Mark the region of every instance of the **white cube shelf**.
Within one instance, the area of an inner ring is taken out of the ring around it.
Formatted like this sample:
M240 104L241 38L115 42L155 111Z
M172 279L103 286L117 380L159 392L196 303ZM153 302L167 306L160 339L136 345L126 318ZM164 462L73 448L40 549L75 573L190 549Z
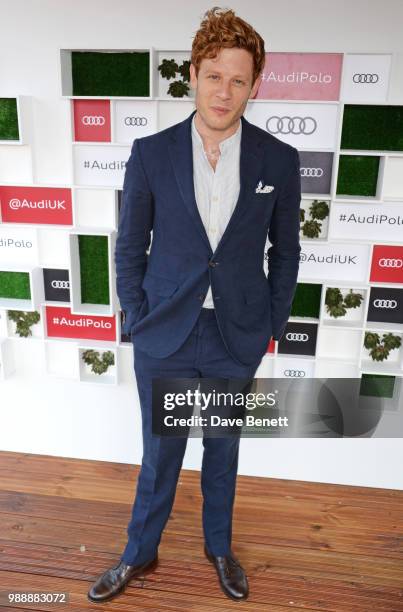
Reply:
M147 136L153 134L158 131L158 103L153 100L139 101L141 100L118 100L114 99L111 104L111 142L118 144L132 144L135 139Z
M361 330L333 328L323 327L319 329L317 343L317 350L316 354L317 358L325 358L335 360L340 360L344 362L351 361L358 361L360 355L362 334Z
M108 143L75 143L73 147L74 182L76 186L80 186L105 187L115 189L121 189L123 185L124 176L126 164L130 156L131 145L116 145Z
M102 350L99 346L92 344L85 345L81 344L78 347L78 352L77 354L79 362L79 381L93 384L112 385L116 385L118 381L117 376L118 366L117 362L118 352L116 348L109 348L103 347ZM83 353L87 350L93 350L99 353L99 357L101 360L104 352L112 352L114 357L114 365L110 365L107 370L107 371L101 374L97 374L92 371L91 366L85 363L83 359Z
M186 119L195 108L194 100L183 101L182 103L178 103L174 100L161 100L158 105L158 120L159 130L162 130L172 126L177 123Z
M130 99L150 99L154 95L152 89L152 69L153 63L152 52L152 48L120 49L82 49L84 48L67 49L59 48L60 60L59 68L60 72L59 74L61 86L61 91L62 97L68 98L87 99L94 98L103 99L122 98L119 96L73 96L72 67L72 51L85 52L120 53L146 52L150 52L150 67L149 72L150 94L149 96L134 96Z
M41 268L53 268L68 269L70 261L69 254L69 236L68 229L65 229L57 227L43 227L38 228L38 260Z
M19 138L14 140L4 139L5 140L0 139L0 145L21 145L32 144L33 140L33 124L32 101L32 96L18 95L14 98L16 101L17 117ZM2 98L9 98L9 96L0 96Z
M0 264L0 272L24 273L28 274L29 280L29 290L31 297L30 299L24 299L0 297L0 308L11 310L32 311L38 310L41 304L44 300L44 290L42 270L41 268L34 266L23 266L7 264L3 265Z
M305 220L300 222L300 238L303 240L315 240L322 241L327 239L328 235L329 219L331 204L329 199L325 197L308 197L304 196L301 200L300 208L305 211ZM329 208L329 215L323 219L315 219L311 216L310 212L310 208L314 201L315 200L320 201L325 201ZM320 227L318 236L311 237L304 234L303 229L304 224L309 221L312 222L317 222Z
M286 378L295 379L312 378L314 374L314 358L309 356L298 356L290 357L292 356L281 355L276 358L273 367L273 378Z
M70 339L59 340L45 338L45 363L46 373L50 376L79 381L79 365L77 359L78 342Z
M397 200L403 202L403 153L399 156L388 156L387 155L385 165L383 187L383 199L388 200Z
M365 332L379 333L378 334L382 343L383 333L387 333L374 326L367 327L364 332L362 341L361 360L360 366L365 372L372 373L377 373L387 375L392 375L403 376L403 333L393 333L401 338L401 347L390 350L388 358L382 361L377 361L373 359L370 353L371 349L367 349L364 345Z
M336 286L338 285L323 285L321 300L321 321L324 327L336 327L339 329L345 327L356 328L363 328L368 304L368 291L363 288ZM344 316L336 317L332 317L328 311L326 304L326 295L327 289L331 289L336 288L340 289L344 301L347 295L349 295L351 290L355 293L362 295L362 300L360 306L355 308L346 308L346 313Z
M270 101L262 100L258 103L252 100L247 105L245 115L248 120L269 133L300 150L323 151L334 151L337 146L337 132L339 104L314 102L277 101ZM282 128L280 118L290 117L306 117L306 132Z
M355 53L349 53L344 55L341 94L340 100L350 103L378 103L385 102L388 96L392 56L391 54Z
M117 189L111 189L75 188L74 192L75 196L75 217L77 226L90 228L117 229Z
M332 194L332 199L337 202L377 203L381 203L383 181L386 159L386 155L382 152L370 150L350 150L344 149L339 151L339 156L360 156L379 157L379 162L375 194L371 195L340 194L336 192L337 186L337 181L339 162L339 158L336 159L334 170L334 188Z
M188 94L179 98L171 96L168 92L170 84L175 81L182 81L183 77L180 73L176 73L175 76L168 79L161 76L161 72L158 70L158 66L161 65L164 59L170 61L172 58L180 68L183 61L190 61L191 57L191 51L170 49L172 50L169 50L153 48L153 69L152 73L153 83L152 83L155 96L159 99L166 99L178 101L184 101L195 98L194 90L191 88L190 81L185 81L189 88Z
M77 228L69 233L69 250L70 262L69 269L71 310L72 314L85 314L111 316L115 313L117 307L116 284L116 272L113 264L116 241L116 231L106 231L101 228L97 229L83 228ZM106 236L108 241L108 250L109 274L108 278L109 290L109 304L95 304L83 303L81 297L81 280L80 269L79 246L79 235Z
M38 322L33 324L30 328L32 334L25 337L26 336L21 336L17 331L17 323L10 319L6 311L5 315L7 320L7 337L21 341L40 340L44 340L44 332L42 311L43 307L40 307L39 311L40 318Z
M317 358L315 362L315 367L314 376L317 378L361 378L361 373L357 361L344 361L322 358Z

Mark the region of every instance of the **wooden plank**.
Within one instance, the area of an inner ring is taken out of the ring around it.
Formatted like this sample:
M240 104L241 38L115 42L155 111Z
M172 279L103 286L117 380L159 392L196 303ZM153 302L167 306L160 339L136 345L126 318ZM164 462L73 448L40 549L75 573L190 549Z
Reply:
M135 581L131 581L124 592L111 601L104 604L94 604L87 599L87 594L90 584L84 581L72 580L31 575L27 576L26 580L22 580L20 575L12 572L0 572L0 581L3 591L12 590L18 580L18 590L24 589L37 592L69 592L69 607L59 606L60 612L79 612L96 609L105 611L116 610L127 612L135 610L170 612L182 611L209 612L217 610L233 610L236 603L225 596L222 592L217 590L217 597L211 595L212 585L207 590L205 586L202 598L195 598L195 594L177 591L173 592L168 589L146 589L137 585ZM261 603L248 600L242 603L242 608L248 611L262 611ZM288 608L268 601L265 609L274 612L287 612ZM38 609L34 605L30 607L24 604L26 609L36 609L53 612L57 609L56 606L42 604Z
M383 507L388 510L392 501L395 508L403 511L403 491L392 489L384 489L323 483L315 483L282 479L255 477L238 475L237 483L241 486L244 498L248 501L248 495L256 504L256 486L259 491L260 501L267 496L271 498L280 497L299 500L313 499L329 503L337 503L367 507L369 498L371 507ZM0 453L0 488L4 488L2 482L2 470L8 467L18 477L18 471L25 473L32 472L56 477L54 482L62 486L75 480L75 476L91 481L101 479L107 484L119 481L126 480L134 484L138 474L139 466L125 464L62 458L52 456L4 452ZM193 490L196 483L199 487L200 472L196 470L182 470L179 481L180 485L190 484Z
M201 517L202 501L199 472L182 470L174 506L159 547L160 563L155 573L131 581L125 593L104 605L90 603L85 594L97 576L117 563L126 541L126 529L134 496L139 467L129 465L6 452L0 454L0 584L3 591L9 588L51 591L63 587L72 594L67 612L95 609L116 610L189 610L204 611L233 609L236 604L222 593L214 568L204 557ZM238 476L233 528L233 550L247 572L251 591L249 599L242 602L243 609L286 612L292 609L343 612L367 612L373 607L382 612L403 612L403 492L399 491ZM21 605L20 610L29 609L56 610L55 606L38 608Z
M234 537L239 541L255 544L263 543L273 546L283 546L368 555L390 558L403 559L403 532L385 533L370 532L356 528L349 529L332 526L324 527L319 530L308 524L293 522L287 523L284 516L281 521L274 519L245 524L234 519L233 525ZM81 516L85 517L84 522L64 520L63 514L56 520L51 521L45 516L33 517L29 515L1 512L2 528L0 536L15 540L25 540L36 541L35 537L40 537L42 542L60 545L64 541L70 546L78 547L85 545L92 550L106 550L109 540L114 542L114 550L121 549L126 539L126 521L119 524L113 523L107 528L92 519L88 520L84 508ZM177 520L174 511L166 526L166 531L176 535L194 537L201 539L203 535L200 515L195 513L194 520L188 523ZM175 501L180 505L180 498Z

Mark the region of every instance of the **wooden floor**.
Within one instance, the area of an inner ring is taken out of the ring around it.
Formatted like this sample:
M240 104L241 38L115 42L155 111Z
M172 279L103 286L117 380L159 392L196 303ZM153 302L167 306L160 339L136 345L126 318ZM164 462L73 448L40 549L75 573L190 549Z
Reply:
M160 564L155 572L130 582L124 593L104 605L88 602L86 595L91 584L100 573L117 563L126 541L126 532L139 467L130 465L4 452L0 454L0 591L23 590L54 592L69 592L70 601L67 606L21 604L20 609L61 610L71 612L87 610L152 611L200 611L211 612L234 609L285 612L292 610L322 610L338 612L403 612L403 492L399 491L238 476L233 529L233 552L240 560L248 576L251 593L247 601L234 602L222 594L214 568L204 557L199 472L182 470L173 511L163 534L159 550ZM3 604L1 612L15 609Z

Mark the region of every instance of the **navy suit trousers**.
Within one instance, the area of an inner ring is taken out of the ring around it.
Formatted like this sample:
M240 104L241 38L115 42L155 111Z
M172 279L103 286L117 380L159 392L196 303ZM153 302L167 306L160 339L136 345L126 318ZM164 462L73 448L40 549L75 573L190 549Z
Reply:
M187 438L152 435L152 378L170 377L175 378L229 378L252 379L262 359L249 366L239 364L234 361L224 345L217 323L214 309L202 308L194 327L180 348L174 353L165 358L155 358L136 348L134 335L133 341L134 353L134 366L140 400L142 419L143 453L131 518L127 528L128 540L121 559L128 564L141 564L154 558L157 553L162 533L171 512L174 501L177 483L187 444ZM231 549L232 519L238 462L240 434L226 437L203 437L203 456L201 472L201 488L203 496L202 518L205 543L210 553L216 556L229 554Z

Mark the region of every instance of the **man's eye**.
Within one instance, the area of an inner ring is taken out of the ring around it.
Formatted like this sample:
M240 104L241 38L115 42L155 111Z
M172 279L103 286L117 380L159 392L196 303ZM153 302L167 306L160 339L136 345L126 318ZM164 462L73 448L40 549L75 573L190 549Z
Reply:
M208 78L215 79L213 80L218 79L219 79L219 76L217 75L209 75ZM243 81L239 79L235 79L235 82L238 84L243 85L244 82Z

